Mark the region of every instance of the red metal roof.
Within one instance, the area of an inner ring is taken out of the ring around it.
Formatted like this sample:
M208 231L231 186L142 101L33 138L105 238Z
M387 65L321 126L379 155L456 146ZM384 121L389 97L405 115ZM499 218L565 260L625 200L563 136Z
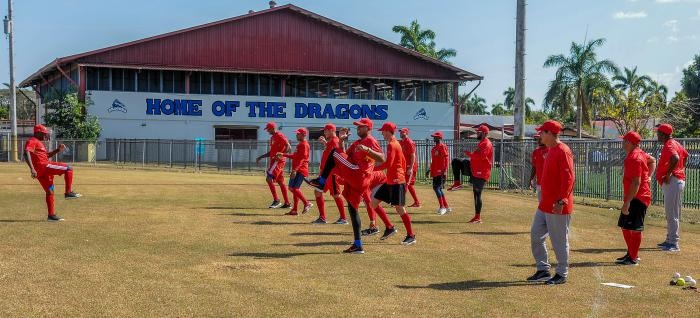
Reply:
M399 46L348 26L290 4L123 44L57 59L32 75L21 83L22 87L31 85L41 79L41 74L54 71L57 65L76 63L82 65L142 68L159 68L288 74L379 78L414 79L446 81L480 80L482 77Z

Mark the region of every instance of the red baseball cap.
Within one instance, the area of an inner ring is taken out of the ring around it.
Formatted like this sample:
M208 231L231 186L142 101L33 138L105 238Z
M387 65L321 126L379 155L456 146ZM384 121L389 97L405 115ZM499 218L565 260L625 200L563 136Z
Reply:
M673 132L673 127L669 124L662 124L657 127L654 129L661 132L665 134L670 136Z
M406 134L410 133L410 132L409 128L405 127L403 128L402 129L401 127L400 132L406 133Z
M40 124L38 124L34 126L33 131L35 134L39 132L46 134L48 134L49 133L47 128L44 126Z
M302 134L303 136L307 136L308 134L308 130L306 128L302 127L300 128L299 128L294 132L297 134Z
M431 133L431 137L439 137L437 138L443 139L444 138L444 134L440 131L438 131L436 132L432 134Z
M390 122L387 122L383 124L382 127L377 130L380 131L387 131L393 133L395 132L397 127L396 126L394 123Z
M358 121L353 122L354 125L359 126L365 126L369 128L370 130L373 129L373 122L368 118L362 118Z
M335 125L331 123L327 123L324 127L324 130L331 130L335 132L336 131L336 127Z
M546 131L556 134L560 133L562 129L562 124L554 120L548 120L540 126L535 129L539 132Z
M631 131L630 131L620 138L631 143L635 145L638 145L640 142L642 138L641 137L637 132Z
M490 130L489 129L486 125L481 125L476 128L476 131L479 131L485 134L488 134Z
M277 127L277 125L273 122L268 122L265 127L265 130L276 129Z

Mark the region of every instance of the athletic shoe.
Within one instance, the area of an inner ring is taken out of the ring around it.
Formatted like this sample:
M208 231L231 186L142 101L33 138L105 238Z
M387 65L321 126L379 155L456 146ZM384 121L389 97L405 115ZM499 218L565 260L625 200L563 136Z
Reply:
M47 217L47 221L52 222L63 221L65 220L61 217L57 215L51 215Z
M616 259L615 263L618 264L620 264L625 261L623 260L629 259L629 255L627 252L625 255L621 257ZM636 260L638 262L642 259L638 257Z
M299 215L297 211L292 211L294 210L290 211L284 214L284 215L291 216L297 216Z
M671 245L673 245L665 241L656 245L658 246L656 247L663 248Z
M327 224L326 220L322 218L321 219L320 217L315 220L310 223L312 224Z
M292 206L288 203L284 203L280 208L285 209L289 208Z
M448 209L443 207L444 208L439 208L437 214L440 215L445 215L448 211Z
M321 181L321 180L320 176L319 178L310 179L310 180L305 178L304 181L312 187L322 192L323 191L325 187L325 183Z
M406 246L411 245L416 243L416 239L414 234L414 236L408 236L408 234L404 240L403 240L401 244Z
M453 210L449 207L445 208L447 209L447 213L453 212L451 211Z
M371 227L361 231L361 236L370 236L378 234L379 230L375 227Z
M65 199L76 199L82 197L82 195L78 193L72 191L68 193L65 193L64 195Z
M483 223L482 222L479 215L477 215L473 217L468 223L477 224Z
M283 205L278 201L276 200L272 202L268 208L273 209L279 208Z
M629 257L619 262L615 262L620 265L625 265L636 266L640 263L639 262L638 260L633 260Z
M661 248L663 252L664 251L671 252L677 252L681 250L677 244L670 244L666 246Z
M546 284L549 285L563 284L566 283L567 278L560 275L557 273L555 276L546 281Z
M455 191L460 189L463 188L462 184L460 183L456 183L454 184L447 189L447 191Z
M416 202L417 203L414 203L408 206L408 207L413 208L419 208L421 207L420 203Z
M531 282L546 281L550 279L551 275L549 271L545 270L538 270L531 276L527 278L527 281Z
M309 211L313 206L313 204L311 203L307 203L309 204L305 205L303 210L302 211L302 215L308 213Z
M358 254L363 254L365 253L363 247L361 246L357 246L353 244L352 246L345 250L344 251L343 253Z
M339 218L338 220L333 223L334 224L342 225L346 225L348 224L347 220L343 219L344 218Z
M384 233L380 239L381 240L385 240L399 232L394 228L390 228L392 229L385 229Z

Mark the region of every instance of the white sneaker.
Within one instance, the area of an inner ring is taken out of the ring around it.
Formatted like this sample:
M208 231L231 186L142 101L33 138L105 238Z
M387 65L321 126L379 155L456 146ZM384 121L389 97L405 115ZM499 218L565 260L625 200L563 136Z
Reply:
M304 214L308 213L313 206L313 203L309 203L309 204L305 206L302 212L302 214Z
M451 208L447 208L447 211L448 213L453 211L452 210Z
M438 215L445 215L448 211L448 209L446 208L440 208L438 212Z

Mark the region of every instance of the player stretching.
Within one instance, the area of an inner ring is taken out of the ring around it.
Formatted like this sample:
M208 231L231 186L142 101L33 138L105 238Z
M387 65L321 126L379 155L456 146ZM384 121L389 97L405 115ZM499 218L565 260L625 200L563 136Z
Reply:
M268 208L290 208L287 192L287 188L284 182L284 169L286 158L282 157L277 157L276 153L286 153L290 151L288 141L284 134L278 131L275 122L267 122L265 129L271 136L270 141L270 151L256 158L256 163L260 163L263 158L269 157L269 166L266 175L266 181L274 200ZM275 181L278 184L282 193L284 200L284 206L280 203L274 183Z
M300 189L301 185L306 177L308 177L308 168L310 153L310 147L306 139L309 131L305 128L300 128L296 130L296 138L298 142L295 153L291 154L277 153L278 158L283 156L292 159L292 170L290 175L289 188L293 195L294 204L291 210L285 215L298 215L298 211L297 208L300 200L304 205L302 214L306 214L313 205L314 204L309 203Z
M483 204L482 201L482 193L484 188L490 177L492 167L493 153L493 146L488 138L489 128L483 124L476 128L478 142L476 149L473 152L465 151L465 154L471 158L471 175L470 180L472 187L475 206L475 216L467 223L481 223L482 221L480 216Z
M437 197L439 205L437 212L438 215L443 215L451 211L447 202L443 189L446 180L447 166L449 162L449 152L447 146L441 141L444 137L443 133L438 131L431 135L433 138L436 145L431 149L431 161L430 168L425 174L432 177L432 185Z
M400 143L407 166L406 173L406 187L412 198L414 203L407 207L414 207L418 208L421 206L420 201L418 198L414 187L418 168L418 159L416 153L416 148L415 143L409 136L410 132L408 128L404 128L400 129L401 140L398 142Z
M333 198L339 211L339 219L333 223L344 225L348 224L345 209L345 204L341 196L340 178L333 173L323 189L315 189L314 193L319 212L319 218L312 222L314 224L325 224L327 223L323 193L330 191ZM344 152L341 146L340 140L336 135L336 125L329 123L324 126L324 136L319 140L325 143L325 148L322 154L320 165L320 170L323 171L327 161L332 151Z

